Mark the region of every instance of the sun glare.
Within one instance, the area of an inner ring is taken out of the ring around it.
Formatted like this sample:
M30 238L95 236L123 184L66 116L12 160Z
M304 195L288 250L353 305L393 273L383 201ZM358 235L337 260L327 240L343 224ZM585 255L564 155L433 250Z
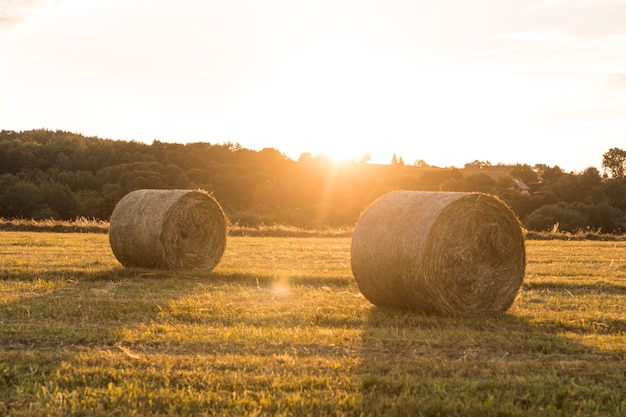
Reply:
M455 68L435 57L418 62L402 55L364 45L335 42L316 44L300 50L271 75L260 81L239 110L245 114L247 132L236 132L235 136L268 135L280 150L296 160L302 152L327 155L335 161L360 160L368 154L374 163L389 163L394 153L408 165L420 159L427 162L447 166L463 164L472 160L485 158L485 150L502 148L503 137L515 138L515 126L520 116L527 113L537 92L523 90L506 69L486 65Z
M390 58L374 48L343 43L329 43L310 46L295 54L289 61L260 81L238 110L241 114L245 114L246 125L237 128L248 130L241 135L267 135L279 143L278 147L289 155L309 152L314 155L325 154L338 161L349 159L360 159L378 141L386 140L394 123L390 118L402 116L390 107L403 107L399 97L393 97L393 91L401 89L399 85L382 86L394 82L390 75ZM384 77L385 83L377 82Z
M271 285L273 298L278 297L282 297L290 295L290 288L289 279L286 277L279 277Z
M44 127L115 139L144 141L234 143L255 151L273 147L296 161L301 154L325 155L337 162L369 160L371 164L389 164L394 154L407 165L419 160L439 167L459 166L477 159L495 163L540 162L565 166L583 159L594 165L601 150L623 142L622 112L626 102L619 79L622 69L623 27L609 24L600 32L571 25L576 19L564 19L546 31L536 26L537 18L548 19L567 2L545 0L549 7L488 7L460 7L462 2L314 2L193 2L174 8L167 2L109 0L0 0L0 49L8 65L2 66L0 111L13 131ZM604 13L589 2L585 2L599 19ZM586 146L563 146L564 141Z

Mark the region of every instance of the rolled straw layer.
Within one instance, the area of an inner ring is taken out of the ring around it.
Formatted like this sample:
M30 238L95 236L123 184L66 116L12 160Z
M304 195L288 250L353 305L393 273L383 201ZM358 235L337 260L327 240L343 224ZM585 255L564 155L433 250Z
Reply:
M399 191L382 196L366 209L357 223L352 240L351 255L352 272L363 295L372 303L379 306L446 314L463 313L489 314L505 312L513 303L523 280L525 268L525 245L520 223L512 211L496 197L478 193L460 193Z
M109 239L112 250L117 259L126 267L166 268L172 269L193 268L214 269L223 255L226 246L227 224L226 217L220 205L214 197L202 191L182 190L162 190L144 189L134 191L123 197L118 203L112 213L109 230Z

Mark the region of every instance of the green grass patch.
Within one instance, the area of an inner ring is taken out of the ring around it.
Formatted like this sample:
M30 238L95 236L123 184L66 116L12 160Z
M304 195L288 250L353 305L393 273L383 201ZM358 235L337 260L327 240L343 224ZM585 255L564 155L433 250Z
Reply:
M160 271L122 268L111 253L106 234L84 233L36 233L0 231L0 415L128 415L429 416L609 416L626 414L626 242L530 240L527 244L527 272L521 292L508 313L497 317L442 317L377 309L361 296L350 271L350 237L229 237L226 253L216 270Z

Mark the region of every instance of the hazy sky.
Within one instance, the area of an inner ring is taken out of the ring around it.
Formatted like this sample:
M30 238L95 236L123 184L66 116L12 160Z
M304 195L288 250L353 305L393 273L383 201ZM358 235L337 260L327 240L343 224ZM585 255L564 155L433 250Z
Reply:
M60 129L105 138L142 141L236 143L254 150L272 146L295 160L303 152L358 158L368 152L375 162L388 163L395 152L408 164L420 159L437 166L460 166L475 159L497 162L558 165L568 171L581 171L592 165L601 170L602 154L613 147L626 148L626 0L322 0L312 1L282 0L0 0L0 130Z

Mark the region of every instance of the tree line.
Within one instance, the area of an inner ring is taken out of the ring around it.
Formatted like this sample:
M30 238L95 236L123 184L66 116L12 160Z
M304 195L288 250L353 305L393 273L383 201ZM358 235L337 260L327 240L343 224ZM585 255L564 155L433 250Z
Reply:
M173 189L203 189L213 194L220 203L231 222L246 226L281 224L312 228L354 225L362 211L377 198L388 192L401 189L427 191L477 191L497 195L509 205L529 230L548 230L556 226L562 231L599 230L605 233L626 233L626 152L615 147L604 154L603 166L610 176L591 166L581 173L566 173L557 166L516 164L511 166L475 161L461 169L432 167L425 163L407 165L398 162L388 165L371 164L364 160L337 164L325 155L303 154L296 162L272 147L256 152L232 143L215 144L205 143L174 144L155 141L151 144L89 137L74 133L41 129L21 132L0 130L0 217L8 218L72 220L80 217L108 220L115 205L127 192L144 188ZM521 179L530 189L521 189L512 179Z

